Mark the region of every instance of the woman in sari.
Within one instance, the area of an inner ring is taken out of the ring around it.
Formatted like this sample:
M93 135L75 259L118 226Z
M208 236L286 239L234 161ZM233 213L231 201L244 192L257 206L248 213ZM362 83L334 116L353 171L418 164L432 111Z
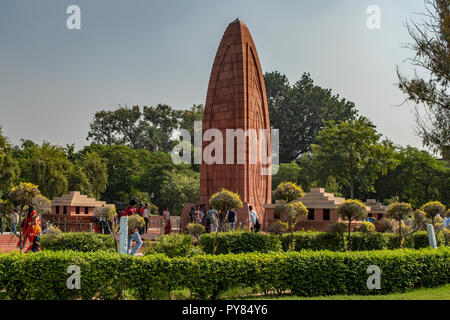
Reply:
M23 244L22 248L24 248L28 239L29 243L30 242L28 249L24 252L28 252L32 251L35 236L39 235L41 228L41 221L37 213L31 205L28 210L27 216L26 216L24 221L22 230ZM20 248L20 239L18 245Z
M165 223L164 232L164 234L169 234L171 233L171 229L170 214L168 210L168 208L166 208L163 213L163 219Z

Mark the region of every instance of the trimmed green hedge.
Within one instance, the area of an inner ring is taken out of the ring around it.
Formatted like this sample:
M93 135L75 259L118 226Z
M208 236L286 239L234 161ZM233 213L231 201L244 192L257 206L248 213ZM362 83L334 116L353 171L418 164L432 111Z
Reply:
M275 235L249 232L236 232L232 231L223 233L221 232L217 234L215 254L239 253L252 252L260 252L265 253L275 251L282 251L282 246L279 237ZM203 251L208 254L212 254L213 252L214 239L216 235L215 233L207 233L200 236L199 244Z
M366 251L344 253L327 251L280 252L267 254L259 253L216 255L200 255L189 258L170 258L160 254L136 257L106 252L90 252L86 253L69 251L63 252L44 251L36 254L0 254L0 290L10 299L118 299L124 289L138 299L155 298L157 292L188 288L195 298L214 298L227 289L246 287L256 288L262 292L290 290L293 294L307 296L341 294L384 294L392 292L400 292L418 287L432 287L448 283L450 279L450 248L443 247L438 249ZM66 284L69 275L66 271L69 265L78 265L81 270L81 290L68 290ZM381 270L381 290L368 290L366 283L368 278L367 269L371 265L377 265Z
M218 234L216 242L217 249L215 254L255 252L288 251L291 240L291 235L286 233L279 236L268 234L245 232L229 232ZM345 251L348 243L348 234L341 235L333 233L310 231L300 231L294 233L296 251L309 250L318 250ZM376 232L369 236L365 236L361 233L352 231L351 236L351 251L357 251L374 250L395 249L399 248L398 239L393 233L380 233ZM409 235L404 243L404 247L418 249L428 247L428 237L426 231L420 231ZM199 243L204 252L208 254L213 254L213 243L215 234L210 233L201 235ZM440 232L437 237L437 241L439 246L445 245L444 232Z
M58 235L48 235L50 236L43 235L41 238L41 250L51 250L55 251L60 250L69 250L85 252L96 251L109 251L116 252L114 240L110 235L85 232L70 232L68 233L62 233Z

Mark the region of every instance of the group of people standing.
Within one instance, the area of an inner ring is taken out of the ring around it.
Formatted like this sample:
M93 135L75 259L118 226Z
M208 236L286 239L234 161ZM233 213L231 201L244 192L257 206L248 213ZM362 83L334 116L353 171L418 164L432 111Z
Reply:
M221 226L222 231L236 230L237 216L236 211L232 209L227 211L224 215L220 215L216 209L212 208L206 211L204 205L197 205L196 208L191 207L189 214L191 224L192 223L201 224L205 226L207 232L215 232L219 231L219 223ZM261 226L258 215L251 205L249 207L249 218L246 222L250 222L251 230L257 232L260 230Z
M128 246L127 250L127 254L134 255L139 249L142 245L142 240L139 234L148 233L148 226L150 215L150 209L148 204L136 208L137 203L135 200L131 200L128 207L120 213L118 223L120 226L120 218L124 216L131 216L135 214L140 216L144 218L145 224L144 228L140 230L137 228L128 228L128 240L127 242ZM172 229L170 219L170 214L168 208L166 208L163 213L162 221L161 234L170 234ZM136 244L132 251L130 252L132 241L136 241Z

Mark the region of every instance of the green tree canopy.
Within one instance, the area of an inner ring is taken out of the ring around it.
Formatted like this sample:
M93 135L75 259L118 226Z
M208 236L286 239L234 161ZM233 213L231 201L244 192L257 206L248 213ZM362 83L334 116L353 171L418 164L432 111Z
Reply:
M314 166L317 173L326 178L331 176L335 178L338 184L349 187L350 191L350 198L354 199L356 187L363 192L374 191L374 184L379 174L385 175L389 169L394 168L398 163L394 157L395 147L388 141L378 142L381 136L375 129L375 127L367 118L361 117L352 121L336 123L332 121L324 128L319 133L317 137L317 144L312 145L312 150Z
M297 159L301 154L310 150L310 145L316 142L316 136L320 129L324 127L329 120L340 121L355 119L357 112L353 103L342 98L337 95L333 95L330 89L324 89L314 83L309 74L305 73L301 76L300 80L291 86L286 76L276 71L264 74L271 123L271 127L280 130L280 163L288 163Z

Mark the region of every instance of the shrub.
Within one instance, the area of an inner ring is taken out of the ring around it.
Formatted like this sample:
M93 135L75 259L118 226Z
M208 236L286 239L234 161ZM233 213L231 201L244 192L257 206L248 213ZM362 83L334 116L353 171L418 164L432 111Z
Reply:
M195 253L194 248L193 240L190 235L182 234L171 234L169 235L164 235L160 238L154 243L144 248L144 255L159 253L164 254L170 258L179 257L184 257L189 256Z
M71 232L67 233L55 233L47 235L42 235L41 240L41 246L42 250L69 250L85 252L94 251L115 251L115 246L114 241L110 235L101 234L84 232Z
M104 252L54 252L50 251L33 254L0 254L0 289L9 299L119 299L121 291L126 290L139 299L153 299L159 291L168 291L188 288L195 298L217 298L224 290L241 287L252 287L264 292L290 290L293 294L305 296L343 294L385 294L393 292L401 292L418 287L432 287L448 283L450 279L450 248L443 247L438 249L405 249L368 252L348 252L312 251L264 254L260 253L217 255L206 255L171 259L164 255L156 254L143 257L132 257L127 255ZM71 290L67 288L67 269L68 265L77 265L81 272L81 290ZM377 265L381 270L381 290L368 290L366 283L368 277L367 268L371 265Z
M281 251L282 249L281 242L278 236L267 234L247 232L241 232L229 232L217 234L216 245L216 254L236 253L255 252L255 251L262 252ZM201 236L199 243L203 251L208 254L212 254L214 251L214 239L215 235L207 233Z
M296 251L307 250L322 250L341 251L345 249L346 245L345 238L341 235L337 233L331 233L312 231L300 231L294 233L295 243L296 244L295 249ZM292 240L290 234L283 234L281 237L282 246L284 251L288 251L290 244Z
M362 221L359 226L358 231L364 234L369 234L375 232L375 226L372 222L368 221Z
M206 231L205 227L201 224L189 223L186 227L188 233L196 238L197 243L198 241L200 236Z
M278 235L283 233L287 231L288 225L287 223L279 220L277 220L269 225L268 228L268 232L274 234Z

